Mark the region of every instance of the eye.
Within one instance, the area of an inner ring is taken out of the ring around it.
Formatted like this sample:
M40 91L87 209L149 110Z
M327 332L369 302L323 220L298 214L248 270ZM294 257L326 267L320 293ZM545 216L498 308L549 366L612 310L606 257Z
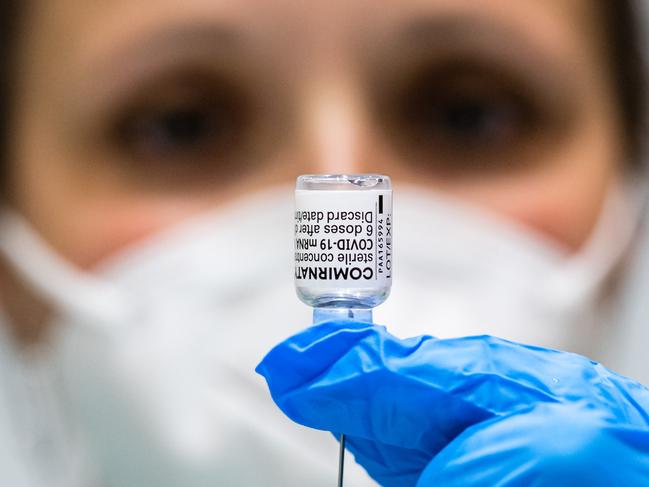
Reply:
M494 167L492 161L499 158L501 164L510 155L536 141L546 131L548 123L544 114L545 109L529 87L513 78L484 66L449 63L419 68L404 83L393 99L390 115L392 125L411 151L427 154L431 161L441 169L460 170L484 165Z
M129 101L116 119L111 130L114 144L134 164L145 167L152 163L159 171L171 166L177 175L182 171L190 172L195 168L204 170L205 165L218 166L228 163L245 145L249 122L249 108L244 95L234 84L213 77L194 75L178 76L160 80L147 87Z
M506 92L503 87L495 86L487 80L459 76L454 79L438 80L425 80L413 89L406 115L419 133L423 141L470 149L491 148L511 141L530 128L531 118L530 109L522 99L513 93Z

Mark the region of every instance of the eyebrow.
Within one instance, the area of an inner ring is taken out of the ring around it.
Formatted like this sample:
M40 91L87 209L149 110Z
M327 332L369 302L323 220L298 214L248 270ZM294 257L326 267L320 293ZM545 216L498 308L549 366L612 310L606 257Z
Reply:
M174 66L179 62L191 64L196 63L221 69L225 66L236 69L250 52L248 40L244 33L224 25L211 22L199 23L194 22L183 24L162 26L135 34L127 39L121 39L104 52L97 55L88 63L87 72L79 88L81 92L88 91L90 85L94 98L105 99L115 92L120 93L135 80L139 79L143 76L149 76L168 66Z
M531 50L544 51L539 46L535 46L529 36L519 29L496 20L490 20L474 16L449 15L445 16L418 18L403 26L397 37L397 42L404 47L442 47L447 48L456 46L497 47L513 53L523 50L527 52Z
M393 45L399 58L409 54L420 54L445 57L458 53L466 56L481 58L486 56L489 61L507 65L515 65L552 87L571 80L574 66L564 63L550 51L535 43L532 37L516 27L494 20L477 17L450 15L415 19L404 25L397 31Z
M234 29L223 25L207 23L203 24L190 24L161 27L154 31L140 34L132 39L117 45L106 57L108 66L123 63L125 58L134 57L139 57L160 52L191 52L197 49L203 49L207 47L211 50L229 52L235 52L241 50L244 46L244 36Z
M488 22L483 19L472 18L468 18L464 16L455 15L451 16L418 18L405 25L402 29L401 35L403 40L415 43L435 41L436 42L445 42L452 40L464 38L467 34L471 34L497 31L502 32L502 26L495 26L493 22Z

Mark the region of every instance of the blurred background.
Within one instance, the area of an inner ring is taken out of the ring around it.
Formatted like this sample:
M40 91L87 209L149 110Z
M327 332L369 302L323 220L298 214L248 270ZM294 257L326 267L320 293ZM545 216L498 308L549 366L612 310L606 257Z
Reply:
M649 382L646 285L649 281L647 212L645 62L649 45L646 2L627 0L403 0L396 2L361 0L211 0L151 0L145 1L37 0L4 3L0 12L0 129L2 216L0 220L0 453L0 485L22 486L331 485L336 444L324 434L302 431L277 413L253 367L275 343L310 323L310 313L292 291L292 192L296 176L308 173L385 173L393 178L395 199L395 267L393 295L375 316L397 335L431 334L442 337L483 334L583 353L641 381ZM372 484L359 470L349 484Z

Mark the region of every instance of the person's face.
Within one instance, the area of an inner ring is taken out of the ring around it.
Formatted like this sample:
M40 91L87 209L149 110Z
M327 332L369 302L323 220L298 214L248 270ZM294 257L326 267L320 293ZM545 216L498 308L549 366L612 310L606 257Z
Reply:
M33 0L24 20L9 186L13 203L64 256L80 266L90 267L128 244L201 211L242 197L270 184L291 182L301 172L382 172L394 177L396 184L409 183L440 191L513 218L575 250L587 239L607 192L621 171L624 147L598 16L589 0L401 0L396 2L369 0L150 0L145 2L82 0Z

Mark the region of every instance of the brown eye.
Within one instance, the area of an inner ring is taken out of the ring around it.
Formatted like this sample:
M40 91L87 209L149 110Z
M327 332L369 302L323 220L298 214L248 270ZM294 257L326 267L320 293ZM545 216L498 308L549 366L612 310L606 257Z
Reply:
M417 153L419 158L429 158L431 165L441 170L461 170L481 167L494 168L496 164L503 165L514 159L513 155L539 140L546 133L552 132L552 123L545 113L546 108L525 84L490 67L460 63L443 63L431 66L425 66L417 70L403 83L392 98L388 117L392 120L391 125L409 151Z
M175 174L179 174L183 171L190 172L195 168L203 171L206 165L216 168L229 162L245 145L249 121L249 112L245 97L233 84L205 76L186 75L164 80L143 91L130 102L114 124L113 132L116 145L132 162L145 167L152 164L160 171L164 171L165 167L172 167Z
M468 73L456 73L437 78L432 76L417 80L410 89L404 105L406 121L412 124L413 132L421 138L421 142L442 147L474 150L481 149L493 149L506 143L510 143L530 130L533 122L532 109L522 96L494 81Z

